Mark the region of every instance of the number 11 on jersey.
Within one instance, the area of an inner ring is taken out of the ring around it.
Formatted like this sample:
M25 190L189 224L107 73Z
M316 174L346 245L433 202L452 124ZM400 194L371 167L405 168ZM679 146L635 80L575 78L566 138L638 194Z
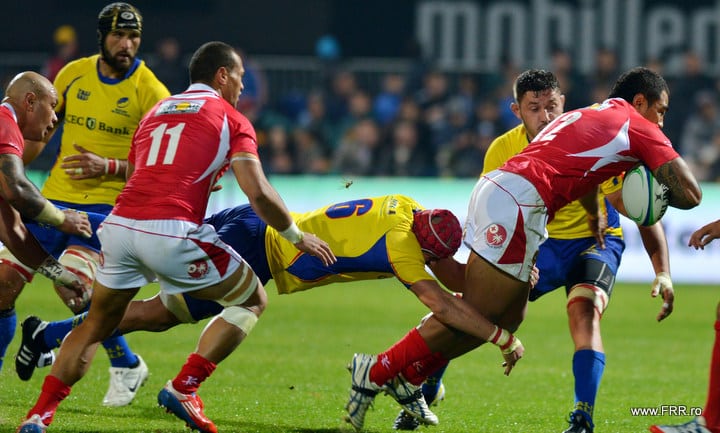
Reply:
M162 163L165 165L169 165L173 162L177 149L181 134L185 126L185 123L180 123L172 128L168 128L168 124L164 123L153 130L151 134L153 140L151 146L146 163L146 166L151 166L156 164L163 141L165 135L169 136L167 143L167 148Z

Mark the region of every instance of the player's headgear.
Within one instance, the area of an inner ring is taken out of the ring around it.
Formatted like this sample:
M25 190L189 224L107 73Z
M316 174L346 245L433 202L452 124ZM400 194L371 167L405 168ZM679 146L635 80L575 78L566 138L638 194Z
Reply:
M414 217L412 229L417 238L422 250L436 258L446 258L455 254L460 246L462 235L462 229L456 216L448 210L442 209L429 209L420 211L414 213Z
M98 24L97 28L98 38L98 42L101 50L104 50L104 42L105 38L110 32L121 29L130 29L142 32L142 17L138 10L133 6L127 3L121 2L114 2L104 7L98 15Z

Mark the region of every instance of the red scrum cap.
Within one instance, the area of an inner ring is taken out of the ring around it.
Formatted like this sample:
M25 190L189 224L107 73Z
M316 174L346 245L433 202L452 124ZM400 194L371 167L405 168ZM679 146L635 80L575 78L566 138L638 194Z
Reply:
M442 209L430 209L415 212L412 230L416 236L423 251L437 258L446 258L455 254L460 246L462 235L462 229L456 216L448 210Z

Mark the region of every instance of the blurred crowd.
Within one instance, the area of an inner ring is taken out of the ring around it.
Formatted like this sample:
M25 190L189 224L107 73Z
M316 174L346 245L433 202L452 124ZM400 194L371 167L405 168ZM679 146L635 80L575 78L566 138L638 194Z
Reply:
M519 72L535 65L515 65L507 61L496 73L459 73L440 70L419 55L409 60L407 70L379 73L373 85L362 83L355 71L342 61L339 47L331 37L319 38L316 51L321 71L316 82L299 90L277 95L270 75L265 73L261 63L243 54L245 65L244 90L237 108L249 117L256 127L261 157L267 174L332 174L346 176L419 176L476 177L482 170L485 151L494 138L519 123L511 111L513 81ZM683 53L683 71L675 76L666 76L672 93L664 131L701 181L719 181L720 174L720 80L709 76L696 52ZM557 75L566 96L566 109L578 108L605 99L611 85L622 71L616 53L609 49L598 49L595 55L595 68L591 74L579 74L568 51L556 49L548 68ZM141 55L172 93L183 91L188 81L186 60L177 41L170 37L160 40L151 51ZM43 72L51 78L65 62L78 55L74 29L62 25L55 33L57 52L49 58ZM663 62L651 61L646 65L663 73Z

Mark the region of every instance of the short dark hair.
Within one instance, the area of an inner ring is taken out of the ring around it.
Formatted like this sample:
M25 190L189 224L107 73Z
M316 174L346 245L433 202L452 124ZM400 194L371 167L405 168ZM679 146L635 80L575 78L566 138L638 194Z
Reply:
M196 50L191 59L189 65L189 70L191 83L201 82L204 83L210 83L213 81L215 74L220 67L225 67L231 70L236 66L235 58L234 56L236 52L233 47L223 42L217 41L212 41L204 44Z
M621 98L631 103L635 95L641 94L647 99L648 104L652 104L659 100L663 90L669 94L669 88L666 82L662 76L656 72L646 67L635 67L622 74L615 83L610 91L609 98Z
M527 92L538 92L548 90L559 90L559 82L556 76L550 71L539 69L529 69L520 74L515 81L513 89L515 100L519 102Z

